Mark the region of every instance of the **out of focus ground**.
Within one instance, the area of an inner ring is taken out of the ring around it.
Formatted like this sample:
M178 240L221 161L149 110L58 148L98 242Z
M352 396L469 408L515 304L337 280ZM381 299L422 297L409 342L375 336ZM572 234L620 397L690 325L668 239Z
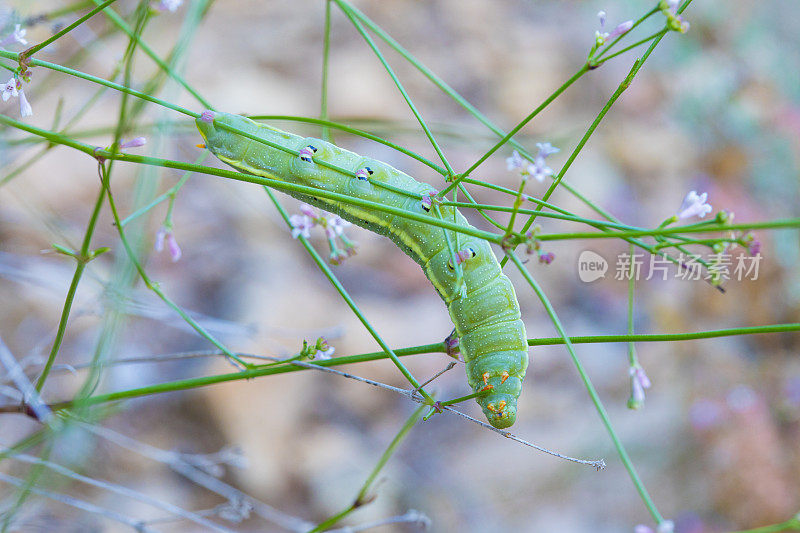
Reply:
M690 189L708 191L712 206L734 211L738 222L798 215L798 143L800 139L800 21L794 2L694 2L687 12L691 32L668 35L576 160L566 179L592 200L629 224L653 227L672 214ZM635 348L653 383L643 411L629 411L626 345L580 345L580 355L657 506L684 533L715 532L783 521L800 509L800 368L798 335L778 334L674 343L641 343ZM607 459L602 473L540 454L446 413L416 426L382 474L375 501L352 515L353 525L415 509L431 517L434 531L617 532L650 519L616 454L563 346L534 349L514 433L567 455ZM414 406L400 396L334 376L306 372L128 401L101 424L150 446L192 454L237 448L247 466L226 468L222 479L283 512L316 522L346 506ZM237 351L278 356L294 353L304 338L328 337L338 356L377 350L377 346L289 233L264 193L254 186L199 175L190 179L175 204L175 232L184 256L173 264L165 253L149 255L147 270L180 305L197 313L209 330ZM651 3L625 2L389 1L356 4L495 122L508 129L582 65L597 26L596 11L606 9L610 24L640 16ZM74 265L62 256L39 253L54 243L79 243L98 189L96 165L88 158L59 147L0 189L0 335L34 375L49 349ZM192 44L184 75L218 108L238 113L316 115L319 109L323 1L216 2ZM757 281L730 282L724 295L702 282L649 280L637 284L635 331L642 333L677 332L800 321L797 232L761 232L763 260ZM117 359L211 348L138 283L131 285L129 268L107 213L101 220L95 243L114 247L113 253L93 263L78 292L73 318L58 362L76 365L90 361L101 331L113 331L108 351ZM359 229L349 230L361 249L335 272L382 337L395 348L440 341L451 329L446 310L416 265L386 240ZM529 264L573 336L624 333L627 283L614 279L613 261L627 246L598 240L552 244L553 265ZM331 115L343 119L378 119L380 133L435 159L390 79L350 24L334 9L330 89ZM212 508L224 501L160 463L77 428L57 441L52 458L88 475L130 487L189 509ZM563 150L551 160L558 169L636 57L627 54L588 74L522 132L526 143L549 141ZM491 135L393 53L387 53L414 101L438 134L454 168L463 169L492 145ZM230 369L224 362L197 358L173 363L119 365L108 369L98 391L110 391ZM22 511L21 531L115 531L112 523L41 499ZM36 71L34 82L59 86L32 100L35 124L50 128L58 98L73 112L96 90L87 83ZM172 170L135 176L136 167L120 165L113 184L127 214L134 199L162 192L180 177ZM144 520L163 513L105 491L47 478L48 486ZM339 144L386 161L435 186L443 185L427 168L378 145L337 134ZM143 152L191 162L200 155L197 134L176 132L143 148ZM557 335L535 296L512 274L530 337ZM186 10L155 19L144 36L161 54L170 49ZM98 18L41 58L60 62L108 27ZM583 284L577 276L577 256L589 248L613 263L605 279ZM127 42L114 37L79 68L106 77ZM0 443L8 445L36 430L35 422L6 414L0 420ZM397 386L405 382L391 362L350 366L349 371ZM51 402L72 395L82 379L61 368L44 391ZM118 94L106 94L81 127L107 126L117 116ZM516 188L500 151L474 177ZM461 365L435 381L441 399L468 393ZM403 359L416 376L431 376L449 362L442 354ZM143 236L142 253L148 254L165 211L162 205L137 230ZM229 526L239 531L270 531L276 527L255 516ZM32 153L0 149L3 175ZM592 212L563 190L552 201L588 217ZM44 1L10 3L28 16L62 4ZM198 105L172 85L162 94L199 112ZM545 232L581 230L570 223L541 219ZM144 80L154 71L145 57L137 59L135 80ZM484 203L508 203L505 196L473 188ZM33 43L51 34L47 24L28 30ZM28 466L5 460L3 470L24 476ZM196 527L177 523L155 526L165 531L196 531ZM318 130L283 123L281 127L318 135ZM529 192L540 196L546 187L531 181ZM120 1L116 9L128 13L133 3ZM411 526L386 526L383 531L414 530ZM90 139L100 146L111 141L108 135ZM165 117L154 107L149 121ZM0 111L17 116L9 102Z

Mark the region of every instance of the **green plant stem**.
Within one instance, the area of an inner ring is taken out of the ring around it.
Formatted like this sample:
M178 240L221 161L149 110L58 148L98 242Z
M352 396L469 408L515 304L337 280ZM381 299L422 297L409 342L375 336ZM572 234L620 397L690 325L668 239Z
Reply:
M147 43L143 41L137 33L133 31L127 23L112 8L107 8L102 11L112 22L116 26L131 38L135 40L137 45L164 71L179 84L204 107L210 109L211 105L191 86L177 73L164 62L150 47ZM93 0L95 4L100 4L100 0Z
M311 529L308 533L315 533L324 531L337 523L360 507L373 501L375 497L368 494L377 477L390 459L406 436L419 420L425 406L419 406L414 412L406 421L382 455L366 479L354 501L344 509Z
M29 66L38 66L66 74L110 88L165 107L197 119L200 115L187 109L125 86L76 70L53 63L35 59L29 59ZM0 57L15 60L19 60L20 54L9 52L4 50L0 50Z
M513 252L507 250L506 255L512 261L540 299L557 331L564 341L564 343L602 422L606 429L620 458L639 494L656 523L661 523L663 519L642 482L624 446L615 431L599 396L577 355L571 342L564 329L562 324L545 293Z
M797 515L782 523L759 527L751 529L737 531L733 533L775 533L791 531L800 531L800 512Z
M635 264L633 260L631 260L629 272L628 289L627 323L627 335L634 336L634 300L636 272L635 271ZM637 364L637 358L635 350L635 343L631 341L628 344L628 351L629 365L632 367ZM634 244L629 244L629 253L632 259L633 258L634 252Z
M359 308L352 298L322 258L311 245L305 237L300 236L298 239L322 272L354 313L365 328L407 379L414 389L419 389L420 394L432 405L434 400L426 391L421 389L420 384L407 368L401 363L397 355L382 338ZM291 227L288 214L269 188L263 187L280 214L287 226Z
M98 404L161 393L192 389L223 382L240 380L307 370L306 366L295 366L285 363L281 366L265 365L241 372L180 380L134 389L89 397L83 400L89 405ZM634 342L669 342L699 340L732 336L745 335L800 332L800 323L787 323L733 328L695 332L677 333L600 335L588 336L575 336L567 338L571 344L623 343ZM312 363L323 367L356 364L385 359L388 357L385 351L379 351L318 361ZM391 349L399 357L431 353L447 353L447 348L443 342L439 342L419 346ZM542 346L563 345L567 341L562 337L528 338L528 346ZM0 406L0 413L18 413L25 412L21 406ZM48 406L53 410L72 408L75 402L67 401Z
M466 177L467 177L493 154L502 147L520 130L526 125L576 81L589 71L588 65L583 65L576 73L552 93L535 109L504 136L489 150L483 155L466 170L458 175L440 194L442 197L455 187Z
M42 42L27 49L21 52L19 61L24 64L27 59L40 50L68 33L80 25L93 16L112 4L118 0L106 0L104 3L96 2L98 6L85 15Z
M213 175L274 188L280 190L298 192L302 194L325 198L400 216L409 219L440 227L489 241L497 244L501 244L502 236L471 227L459 225L451 222L389 206L381 203L359 199L351 196L325 191L315 188L238 172L145 156L122 153L115 153L86 144L57 133L32 126L4 115L0 115L0 124L6 124L28 132L40 135L55 143L65 145L85 153L94 158L98 157L147 165L191 171L204 174Z
M120 239L130 260L147 288L151 290L199 334L219 349L231 360L247 368L251 366L228 349L168 297L161 289L158 284L152 282L138 259L125 234L108 180L107 170L101 166L101 173L105 189L108 196L109 204Z
M619 42L627 35L633 30L641 24L648 18L654 14L659 12L659 8L656 6L647 13L634 22L634 23L630 30L621 35L617 37L610 43L602 49L598 55L592 58L595 62L599 60L604 55L610 51Z
M35 385L37 392L41 392L63 341L67 324L77 289L87 264L91 260L90 253L91 241L105 197L105 190L101 187L100 191L90 218L88 226L76 261L76 268L71 283L69 287L54 341L42 372Z
M350 20L356 29L373 51L391 78L425 133L434 149L451 176L454 174L452 167L439 146L432 133L400 81L382 54L373 40L365 30L361 23L351 10L349 4L340 0L334 0L342 11Z
M320 119L327 122L329 118L328 109L328 85L329 65L330 51L331 29L331 0L326 0L325 7L325 15L323 45L323 60L321 86ZM321 131L322 139L329 142L333 142L329 127L324 124Z
M538 238L543 241L550 241L576 239L592 239L638 237L669 235L683 233L726 232L744 230L771 229L785 229L800 228L800 218L789 218L769 221L719 225L715 227L678 226L645 230L628 230L611 233L600 233L580 232L545 234L539 235Z

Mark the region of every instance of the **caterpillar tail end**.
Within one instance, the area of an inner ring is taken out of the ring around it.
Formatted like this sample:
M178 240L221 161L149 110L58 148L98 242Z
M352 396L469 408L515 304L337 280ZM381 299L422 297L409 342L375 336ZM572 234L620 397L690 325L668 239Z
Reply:
M511 426L515 423L517 414L517 400L514 396L504 393L490 393L477 399L489 423L494 427L500 429L504 429Z

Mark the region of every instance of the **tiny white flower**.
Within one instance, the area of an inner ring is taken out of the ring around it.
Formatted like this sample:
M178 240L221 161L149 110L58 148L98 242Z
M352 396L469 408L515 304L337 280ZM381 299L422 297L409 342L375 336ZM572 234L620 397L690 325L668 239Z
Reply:
M143 146L147 143L147 139L144 137L137 137L128 141L121 140L119 147L121 149L134 148Z
M548 156L559 152L561 150L554 147L548 142L546 143L537 143L536 145L539 150L538 156L544 158Z
M292 237L296 239L301 236L308 238L310 237L310 230L315 224L311 218L305 215L292 215L290 218L290 223L292 227Z
M328 235L332 237L337 236L341 236L346 228L352 225L351 223L335 215L327 218L327 229L330 230ZM330 235L331 233L334 235Z
M686 196L676 214L679 219L684 219L692 217L696 215L702 218L712 210L712 206L706 202L708 194L704 193L698 195L696 191L690 191Z
M32 108L25 95L24 91L20 88L18 92L19 96L20 104L20 113L21 117L25 117L32 116L33 112Z
M628 402L628 407L632 409L638 409L643 406L645 399L645 389L649 389L651 387L651 383L644 370L640 365L636 364L629 368L629 372L631 385L631 396Z
M3 101L8 101L12 97L18 97L17 82L13 76L3 87L2 93L2 97Z
M524 162L523 158L520 155L515 149L511 156L506 159L507 166L507 170L510 171L518 169L522 167Z
M183 0L161 0L158 7L159 11L164 11L175 12L180 6L183 2Z
M16 24L15 29L11 36L15 42L23 45L27 45L28 41L24 38L27 32L27 29L22 29L20 24Z
M597 13L600 23L600 29L595 34L595 38L598 46L602 46L608 40L623 34L628 31L633 27L633 21L631 20L626 21L619 24L610 32L603 31L606 23L606 11L601 11Z
M335 352L335 348L331 346L326 350L317 350L314 355L314 359L330 359Z
M664 520L658 524L656 531L658 533L674 533L674 522L671 520Z
M528 175L533 176L538 181L542 183L546 176L551 176L554 172L551 168L546 165L545 158L560 151L549 143L537 143L537 147L539 151L532 164L528 166L527 171Z

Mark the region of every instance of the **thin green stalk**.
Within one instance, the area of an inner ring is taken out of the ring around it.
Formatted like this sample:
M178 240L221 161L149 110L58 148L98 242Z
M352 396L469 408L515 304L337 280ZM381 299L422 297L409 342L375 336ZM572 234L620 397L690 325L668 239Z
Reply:
M155 198L150 202L129 215L121 221L121 226L124 227L134 220L145 214L165 200L170 199L167 218L171 218L172 211L176 194L185 183L194 173L190 171L186 171L181 177L178 182L164 193ZM194 164L200 164L207 156L207 151L197 157Z
M397 88L421 126L437 154L448 171L448 175L452 176L454 172L449 162L442 151L429 128L409 96L399 79L382 54L373 40L365 30L363 26L355 15L351 12L349 4L340 0L332 0L335 1L373 51L388 73L393 80Z
M4 115L0 115L0 123L12 126L24 131L42 136L53 142L74 148L95 158L111 159L160 167L191 171L252 183L284 191L291 191L306 195L334 200L399 216L475 237L497 244L501 244L502 236L471 227L455 224L451 222L389 206L381 203L359 199L354 197L296 184L233 171L145 156L122 153L115 153L86 144L57 133L32 126Z
M331 0L326 0L325 7L324 38L323 36L323 60L321 86L320 119L326 121L329 119L328 108L328 83L331 33ZM329 142L333 142L329 127L326 125L322 127L322 139Z
M125 234L108 180L108 176L105 167L101 164L101 177L108 196L109 204L118 233L129 258L147 288L151 290L197 332L219 349L231 360L247 368L251 366L229 350L204 328L177 305L163 292L158 284L152 282L136 256Z
M38 66L66 74L111 88L119 91L165 107L197 119L200 115L182 107L165 101L147 94L101 78L50 62L34 59L30 59L27 63L31 66ZM0 57L14 60L18 60L20 55L16 53L0 50Z
M64 338L67 324L77 289L87 264L93 257L90 252L91 241L105 196L105 189L101 188L89 221L80 250L74 258L76 262L76 268L71 283L69 287L54 341L42 372L35 385L37 392L41 392L45 382L51 370Z
M576 73L552 93L536 108L513 128L499 141L466 170L458 175L440 194L441 197L454 188L463 178L467 177L494 153L502 147L520 130L526 125L576 81L589 71L588 65L584 64Z
M433 399L425 390L421 389L420 384L407 368L402 364L395 353L382 338L359 308L352 298L322 258L311 245L305 237L299 236L298 239L322 272L351 309L368 332L394 363L413 387L418 390L429 403L433 405ZM269 188L263 187L286 224L291 227L288 214Z
M37 15L35 15L25 19L25 26L31 26L42 22L56 19L65 15L91 7L94 3L90 0L80 0L78 1L58 9L57 9Z
M657 228L650 230L626 230L613 233L603 233L581 232L546 234L539 235L538 238L543 241L548 241L578 239L618 238L669 235L683 233L728 232L732 231L766 229L787 229L800 228L800 218L789 218L769 221L720 225L716 227L706 227L678 226L662 228Z
M447 170L424 157L406 148L402 147L383 138L360 129L354 128L342 123L333 121L312 118L287 115L249 115L249 118L256 120L284 120L308 123L321 125L325 128L332 128L380 143L408 156L422 163L443 176L447 175Z
M545 293L513 252L507 250L506 255L512 261L540 299L557 331L564 341L566 347L603 424L611 438L612 442L639 494L656 523L661 523L663 519L642 482L624 446L615 431L599 396L577 355L557 315Z
M89 405L94 405L155 394L197 388L223 382L254 378L307 370L307 366L295 366L284 362L281 366L263 365L240 372L173 381L140 388L92 396L81 401ZM699 340L732 336L800 332L800 323L787 323L733 328L695 332L677 333L600 335L567 337L571 344L624 343L633 342L669 342ZM316 361L312 364L323 367L362 363L387 359L386 351L380 351ZM403 348L391 349L399 357L431 353L447 353L447 348L443 341L430 344ZM543 346L562 345L567 343L564 337L528 338L528 346ZM60 410L72 408L76 402L66 401L48 406L53 410ZM0 413L17 413L24 412L18 405L0 406ZM243 358L247 354L240 354Z
M634 302L635 280L636 271L634 261L631 260L629 272L628 289L627 323L627 331L628 335L633 336L634 332ZM637 363L637 360L634 342L628 342L628 355L630 367L634 367ZM629 253L631 258L633 258L634 252L634 248L633 244L629 244Z
M22 52L21 52L19 61L24 64L28 58L40 50L68 33L83 23L90 18L115 2L117 0L108 0L100 4L99 1L95 3L100 5L91 11L71 24L67 26L47 39L36 45L30 47Z
M191 86L187 83L183 77L178 74L157 55L147 43L143 41L117 13L112 8L105 8L104 12L112 22L116 26L129 36L134 39L140 48L163 70L178 83L204 107L210 109L211 105ZM93 0L95 4L99 4L101 0Z
M782 523L759 527L751 529L737 531L733 533L775 533L791 531L800 531L800 511L797 515Z
M350 505L338 513L314 527L307 533L315 533L323 531L338 523L342 519L349 515L360 507L374 500L374 496L370 496L369 492L377 477L390 459L406 436L419 420L425 406L419 406L414 412L406 421L379 459L377 463L368 476L355 499Z
M595 62L598 60L616 46L616 44L620 41L633 30L641 24L648 18L656 13L660 11L657 5L647 13L635 21L631 29L615 38L612 42L605 46L597 56L592 58Z
M597 66L601 65L607 61L612 59L656 38L660 37L666 34L669 30L665 28L633 44L628 46L617 52L608 56L601 60L596 60L593 64Z

